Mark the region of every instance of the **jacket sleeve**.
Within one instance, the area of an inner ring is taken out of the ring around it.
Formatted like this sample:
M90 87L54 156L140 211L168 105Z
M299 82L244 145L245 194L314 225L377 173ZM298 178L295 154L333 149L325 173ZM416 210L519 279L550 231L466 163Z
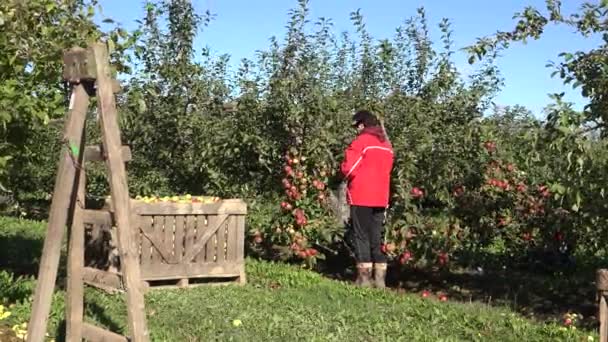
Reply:
M356 174L356 170L360 163L363 156L362 155L364 147L360 139L355 139L348 147L345 151L345 157L341 165L341 171L342 175L346 178L352 178Z

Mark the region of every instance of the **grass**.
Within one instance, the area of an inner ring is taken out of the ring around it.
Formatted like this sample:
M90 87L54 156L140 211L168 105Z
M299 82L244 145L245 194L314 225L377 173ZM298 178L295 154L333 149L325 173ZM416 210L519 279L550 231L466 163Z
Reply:
M311 272L287 265L248 260L247 267L250 283L245 286L211 287L198 287L190 289L156 290L146 296L149 325L152 341L197 341L202 340L241 341L287 341L292 340L315 341L479 341L588 341L590 332L567 329L551 324L540 324L504 308L497 308L477 303L459 303L441 302L433 298L422 298L417 294L400 294L396 292L357 288L348 283L330 280ZM122 332L125 328L124 302L115 297L88 290L87 316L97 324ZM590 335L596 340L595 334Z
M146 308L152 341L195 341L210 340L233 341L283 341L287 340L324 341L350 340L355 341L551 341L589 341L590 337L597 341L596 333L585 328L577 330L565 328L553 323L544 323L527 318L505 306L489 305L477 302L441 302L433 298L422 298L415 288L399 292L357 288L346 282L328 279L319 274L292 266L247 259L247 270L249 283L245 286L211 287L202 286L189 289L155 290L146 295ZM13 315L0 322L0 329L6 338L12 325L22 323L28 319L34 282L32 278L13 279L11 271L35 266L35 259L23 259L24 255L39 256L45 223L0 218L0 246L11 249L15 254L0 253L0 304L16 304L10 308ZM86 292L86 320L120 333L126 333L126 313L123 296L113 296L88 288ZM62 324L64 305L64 294L60 287L54 298L49 330L60 342L64 329ZM426 282L422 287L442 291L447 289ZM450 298L458 297L448 291Z

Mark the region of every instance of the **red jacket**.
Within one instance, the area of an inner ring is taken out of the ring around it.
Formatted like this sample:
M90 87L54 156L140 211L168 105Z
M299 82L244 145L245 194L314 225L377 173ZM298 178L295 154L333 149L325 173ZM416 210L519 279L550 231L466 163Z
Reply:
M386 138L381 127L370 127L364 129L361 133L348 147L345 152L345 158L341 165L341 172L348 181L347 196L350 205L373 207L388 207L390 186L390 178L394 159L392 147Z

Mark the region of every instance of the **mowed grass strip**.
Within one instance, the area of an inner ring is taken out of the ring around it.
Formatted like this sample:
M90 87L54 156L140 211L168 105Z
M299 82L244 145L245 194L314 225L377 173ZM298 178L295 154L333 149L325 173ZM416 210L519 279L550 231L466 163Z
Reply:
M349 284L326 279L315 273L284 264L247 260L249 283L245 286L206 287L202 286L189 289L157 290L150 292L146 298L152 341L198 341L206 340L229 341L340 341L573 341L598 341L595 333L568 329L552 324L542 324L526 319L511 311L476 303L441 302L433 298L423 298L418 294L401 294L396 292L357 288ZM98 324L122 332L126 327L126 314L122 297L106 295L92 290L87 295L87 316Z

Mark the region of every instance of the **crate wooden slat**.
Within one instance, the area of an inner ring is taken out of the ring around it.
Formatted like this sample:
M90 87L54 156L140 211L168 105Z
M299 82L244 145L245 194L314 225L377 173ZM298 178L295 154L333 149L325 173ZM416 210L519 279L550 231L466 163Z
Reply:
M196 239L197 233L197 217L194 215L187 215L186 220L186 231L185 246L185 250L190 250L194 244Z
M152 245L150 240L146 236L143 231L150 231L152 228L152 218L147 216L143 217L139 217L140 232L142 231L142 239L140 257L140 262L142 266L150 264L152 261Z
M196 234L194 238L194 244L188 250L192 250L194 247L202 237L203 233L207 230L208 221L207 216L203 215L197 215L196 218ZM206 252L206 245L199 253L194 256L194 262L205 262L206 256L205 258Z
M185 234L186 230L185 223L186 225L185 215L179 215L175 216L174 227L174 259L177 263L181 263L184 252L185 242Z
M158 264L156 264L152 267L146 268L142 268L142 280L150 281L189 278L210 278L233 277L238 277L243 264L239 263L223 262L225 263L209 262L203 263Z

